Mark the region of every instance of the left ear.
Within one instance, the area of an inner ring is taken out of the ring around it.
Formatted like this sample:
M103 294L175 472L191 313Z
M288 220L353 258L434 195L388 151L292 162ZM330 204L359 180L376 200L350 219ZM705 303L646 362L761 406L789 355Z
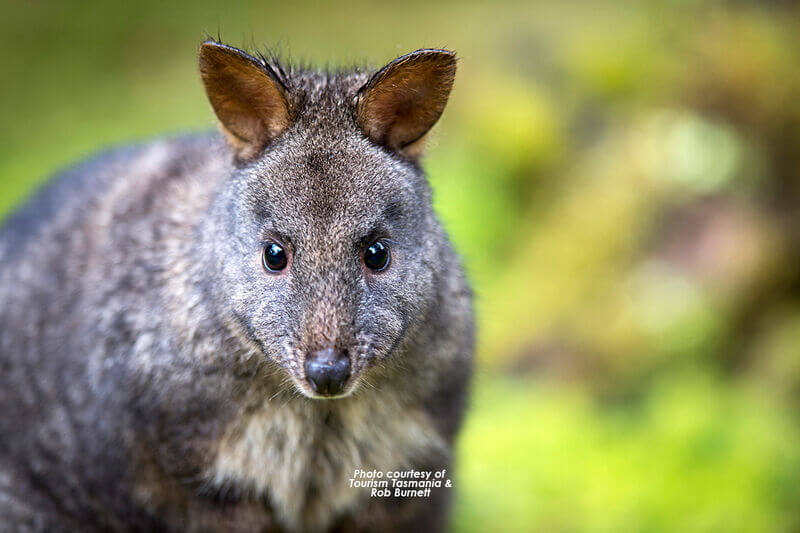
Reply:
M396 59L375 74L357 93L356 110L357 123L364 133L375 142L409 158L420 157L424 136L441 116L453 85L456 71L456 55L452 51L436 49L421 49Z
M201 77L211 104L220 122L222 129L238 159L244 161L254 158L268 145L289 127L291 114L287 96L288 91L275 72L265 61L260 61L238 49L213 41L207 40L201 44L198 58Z

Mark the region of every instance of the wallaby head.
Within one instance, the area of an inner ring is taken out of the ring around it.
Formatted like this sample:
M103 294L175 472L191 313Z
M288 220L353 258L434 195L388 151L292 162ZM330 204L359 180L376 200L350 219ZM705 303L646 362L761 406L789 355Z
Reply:
M445 239L432 212L429 187L418 164L424 137L442 114L454 80L457 59L451 51L425 49L398 58L373 75L361 72L323 73L283 68L275 61L255 57L220 43L208 41L201 45L199 57L201 76L211 103L233 153L232 174L218 193L208 223L211 242L209 270L213 271L215 300L249 341L288 373L297 389L310 398L349 396L362 382L376 386L388 369L403 366L402 355L420 322L436 302L436 278L442 276Z

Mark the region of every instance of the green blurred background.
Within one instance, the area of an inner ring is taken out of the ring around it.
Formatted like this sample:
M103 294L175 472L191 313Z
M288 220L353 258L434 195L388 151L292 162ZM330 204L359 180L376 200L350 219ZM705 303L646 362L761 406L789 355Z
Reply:
M272 46L295 58L326 66L366 61L377 67L396 56L423 46L454 47L462 57L456 87L426 160L438 210L464 258L477 295L479 363L471 409L459 444L453 531L796 531L800 529L800 79L800 11L789 2L652 1L638 2L409 2L384 4L357 0L327 4L292 2L54 2L6 0L0 25L3 55L0 143L0 216L9 212L58 169L107 146L153 135L214 128L215 124L196 72L196 47L207 31L239 47Z

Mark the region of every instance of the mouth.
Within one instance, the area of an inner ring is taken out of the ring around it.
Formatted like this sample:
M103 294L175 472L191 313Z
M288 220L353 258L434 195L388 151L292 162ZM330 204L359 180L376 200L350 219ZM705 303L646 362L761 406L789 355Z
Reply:
M294 384L297 390L306 397L310 399L324 401L342 399L351 395L357 387L357 379L350 378L335 392L330 390L326 392L322 392L314 388L313 381L306 379L301 381L293 377Z

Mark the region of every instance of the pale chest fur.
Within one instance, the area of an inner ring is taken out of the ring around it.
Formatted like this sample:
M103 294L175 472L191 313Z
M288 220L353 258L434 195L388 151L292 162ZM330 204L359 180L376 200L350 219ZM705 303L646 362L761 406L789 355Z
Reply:
M313 530L324 529L338 516L356 508L369 497L369 490L352 488L349 481L355 469L388 471L422 466L427 461L440 461L447 457L447 446L424 412L386 399L360 397L325 403L303 399L293 399L288 403L268 402L256 410L240 417L224 435L208 476L212 483L221 486L232 484L267 496L277 515L278 520L291 529Z

